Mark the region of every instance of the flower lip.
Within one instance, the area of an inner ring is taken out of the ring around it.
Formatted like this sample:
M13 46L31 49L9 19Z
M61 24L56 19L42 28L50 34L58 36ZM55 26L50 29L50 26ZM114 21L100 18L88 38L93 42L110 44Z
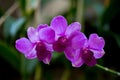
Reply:
M53 44L53 49L58 52L63 52L65 49L66 48L68 39L64 36L60 37L59 37L57 41Z
M40 42L38 42L36 48L35 47L37 54L37 58L41 61L43 61L47 56L49 52L50 51L47 51L45 46L44 43Z
M82 50L82 59L83 59L85 64L91 67L95 65L97 62L94 56L93 57L93 52L89 50L86 48Z
M67 42L67 38L64 36L60 37L59 36L58 41L60 41L62 43L66 43Z

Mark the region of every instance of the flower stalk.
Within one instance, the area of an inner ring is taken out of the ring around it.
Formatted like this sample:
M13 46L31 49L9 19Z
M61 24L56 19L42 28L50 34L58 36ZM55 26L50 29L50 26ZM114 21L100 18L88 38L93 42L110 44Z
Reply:
M118 72L114 70L108 68L100 65L98 64L96 64L96 68L97 67L110 73L114 74L118 76L120 76L120 72Z

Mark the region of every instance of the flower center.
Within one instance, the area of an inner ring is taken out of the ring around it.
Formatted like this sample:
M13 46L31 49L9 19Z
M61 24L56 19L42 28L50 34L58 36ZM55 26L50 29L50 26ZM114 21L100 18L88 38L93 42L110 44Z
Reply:
M93 52L86 48L82 50L82 59L84 60L85 64L87 64L89 66L93 66L97 63L95 57L93 56Z
M51 51L46 50L46 47L44 43L40 42L38 42L36 47L37 59L38 57L39 61L43 61L47 56L50 52Z
M58 52L63 52L66 47L67 43L67 38L64 36L60 37L59 37L57 41L53 44L53 49Z
M67 39L64 35L63 37L59 37L58 40L59 42L65 44L67 40Z

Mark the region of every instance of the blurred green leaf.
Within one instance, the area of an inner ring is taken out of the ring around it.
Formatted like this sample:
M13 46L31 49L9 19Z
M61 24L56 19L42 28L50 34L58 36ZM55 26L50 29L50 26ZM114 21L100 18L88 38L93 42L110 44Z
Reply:
M94 9L96 13L98 18L100 18L103 13L104 9L104 5L99 3L95 3L91 6L93 6L93 10Z
M18 52L8 45L1 41L0 42L0 56L2 57L12 65L15 69L19 71L20 67L20 59L18 53Z
M27 72L28 74L32 74L38 62L38 60L36 59L32 59L34 60L28 60L27 65L28 63L27 68Z
M55 59L62 55L63 53L54 52L53 55L53 59Z
M53 0L41 0L41 7L42 9L45 5L46 6L47 3Z
M23 56L22 55L21 62L21 73L23 77L25 80L29 80L28 77L29 79L35 69L36 66L38 62L38 60L36 59L29 60L27 59Z
M3 14L3 11L0 7L0 18Z
M15 18L14 18L10 16L9 16L4 23L4 29L3 30L5 31L3 31L5 38L8 38L10 35L10 31L12 23L16 21Z
M18 0L20 7L22 14L25 15L26 14L25 10L26 4L26 0Z
M111 0L110 3L109 7L107 8L106 9L103 14L101 18L101 24L103 25L110 22L111 19L119 12L120 12L120 7L119 9L120 5L119 7L120 0Z
M3 28L4 32L4 35L6 38L11 37L15 37L16 36L18 31L22 28L24 23L25 23L26 19L26 18L23 17L18 19L17 21L16 19L12 17L8 17L5 22L4 25L4 30Z
M41 65L38 64L36 67L35 72L34 80L41 80L42 75L42 71L41 67L42 69Z
M120 49L120 35L115 34L113 35L117 42L117 44L119 47Z
M31 15L31 14L38 6L40 2L39 0L26 0L26 5L25 10L27 14L27 16Z
M20 30L18 29L22 29L21 28L25 22L26 20L27 19L23 17L21 18L20 18L14 22L12 24L10 30L10 35L13 37L15 37L17 32Z

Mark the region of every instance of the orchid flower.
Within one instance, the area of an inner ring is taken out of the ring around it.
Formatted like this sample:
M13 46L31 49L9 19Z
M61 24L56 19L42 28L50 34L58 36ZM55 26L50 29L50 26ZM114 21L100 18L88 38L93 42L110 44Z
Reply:
M81 26L79 22L74 22L69 25L68 25L67 21L63 16L59 15L59 16L54 17L51 22L50 27L46 24L42 25L44 24L39 25L36 29L33 27L29 27L27 31L27 34L28 38L26 38L24 37L17 40L16 41L16 45L15 45L17 50L24 54L26 58L31 59L38 58L39 61L43 61L45 64L49 64L50 61L52 57L52 53L53 51L60 52L64 52L66 57L70 62L71 60L72 66L77 67L79 67L83 65L83 63L84 63L89 66L93 66L97 63L96 59L101 58L105 53L103 49L105 44L105 42L103 38L98 36L97 34L91 34L88 40L84 33L80 32L81 28Z
M39 25L37 28L31 27L30 26L27 30L27 34L28 38L23 37L17 40L16 41L15 46L18 51L24 54L26 58L31 59L38 58L39 61L43 61L45 64L49 64L49 63L51 59L53 50L52 48L52 44L55 40L55 34L53 30L49 27L48 26L47 24L43 24Z
M50 26L55 32L55 42L53 43L53 47L54 51L59 52L65 52L66 48L69 47L70 44L73 43L74 43L72 47L79 47L75 45L77 44L75 43L79 42L80 46L83 45L83 42L80 41L79 38L74 37L77 36L79 34L81 34L81 37L85 36L84 35L81 31L80 33L81 27L81 26L79 22L73 22L72 24L68 25L66 19L62 16L59 15L59 16L54 17L51 22Z
M84 63L89 66L93 66L97 63L96 59L98 59L102 57L103 57L103 56L105 53L103 47L104 49L105 42L103 38L98 36L98 35L94 33L95 34L91 34L89 37L89 40L85 40L85 41L84 45L80 48L75 50L74 53L74 57L70 58L71 63L72 61L72 66L77 67L81 67L79 66L83 65L83 63ZM68 55L73 55L73 52L69 52L69 53L66 54Z

